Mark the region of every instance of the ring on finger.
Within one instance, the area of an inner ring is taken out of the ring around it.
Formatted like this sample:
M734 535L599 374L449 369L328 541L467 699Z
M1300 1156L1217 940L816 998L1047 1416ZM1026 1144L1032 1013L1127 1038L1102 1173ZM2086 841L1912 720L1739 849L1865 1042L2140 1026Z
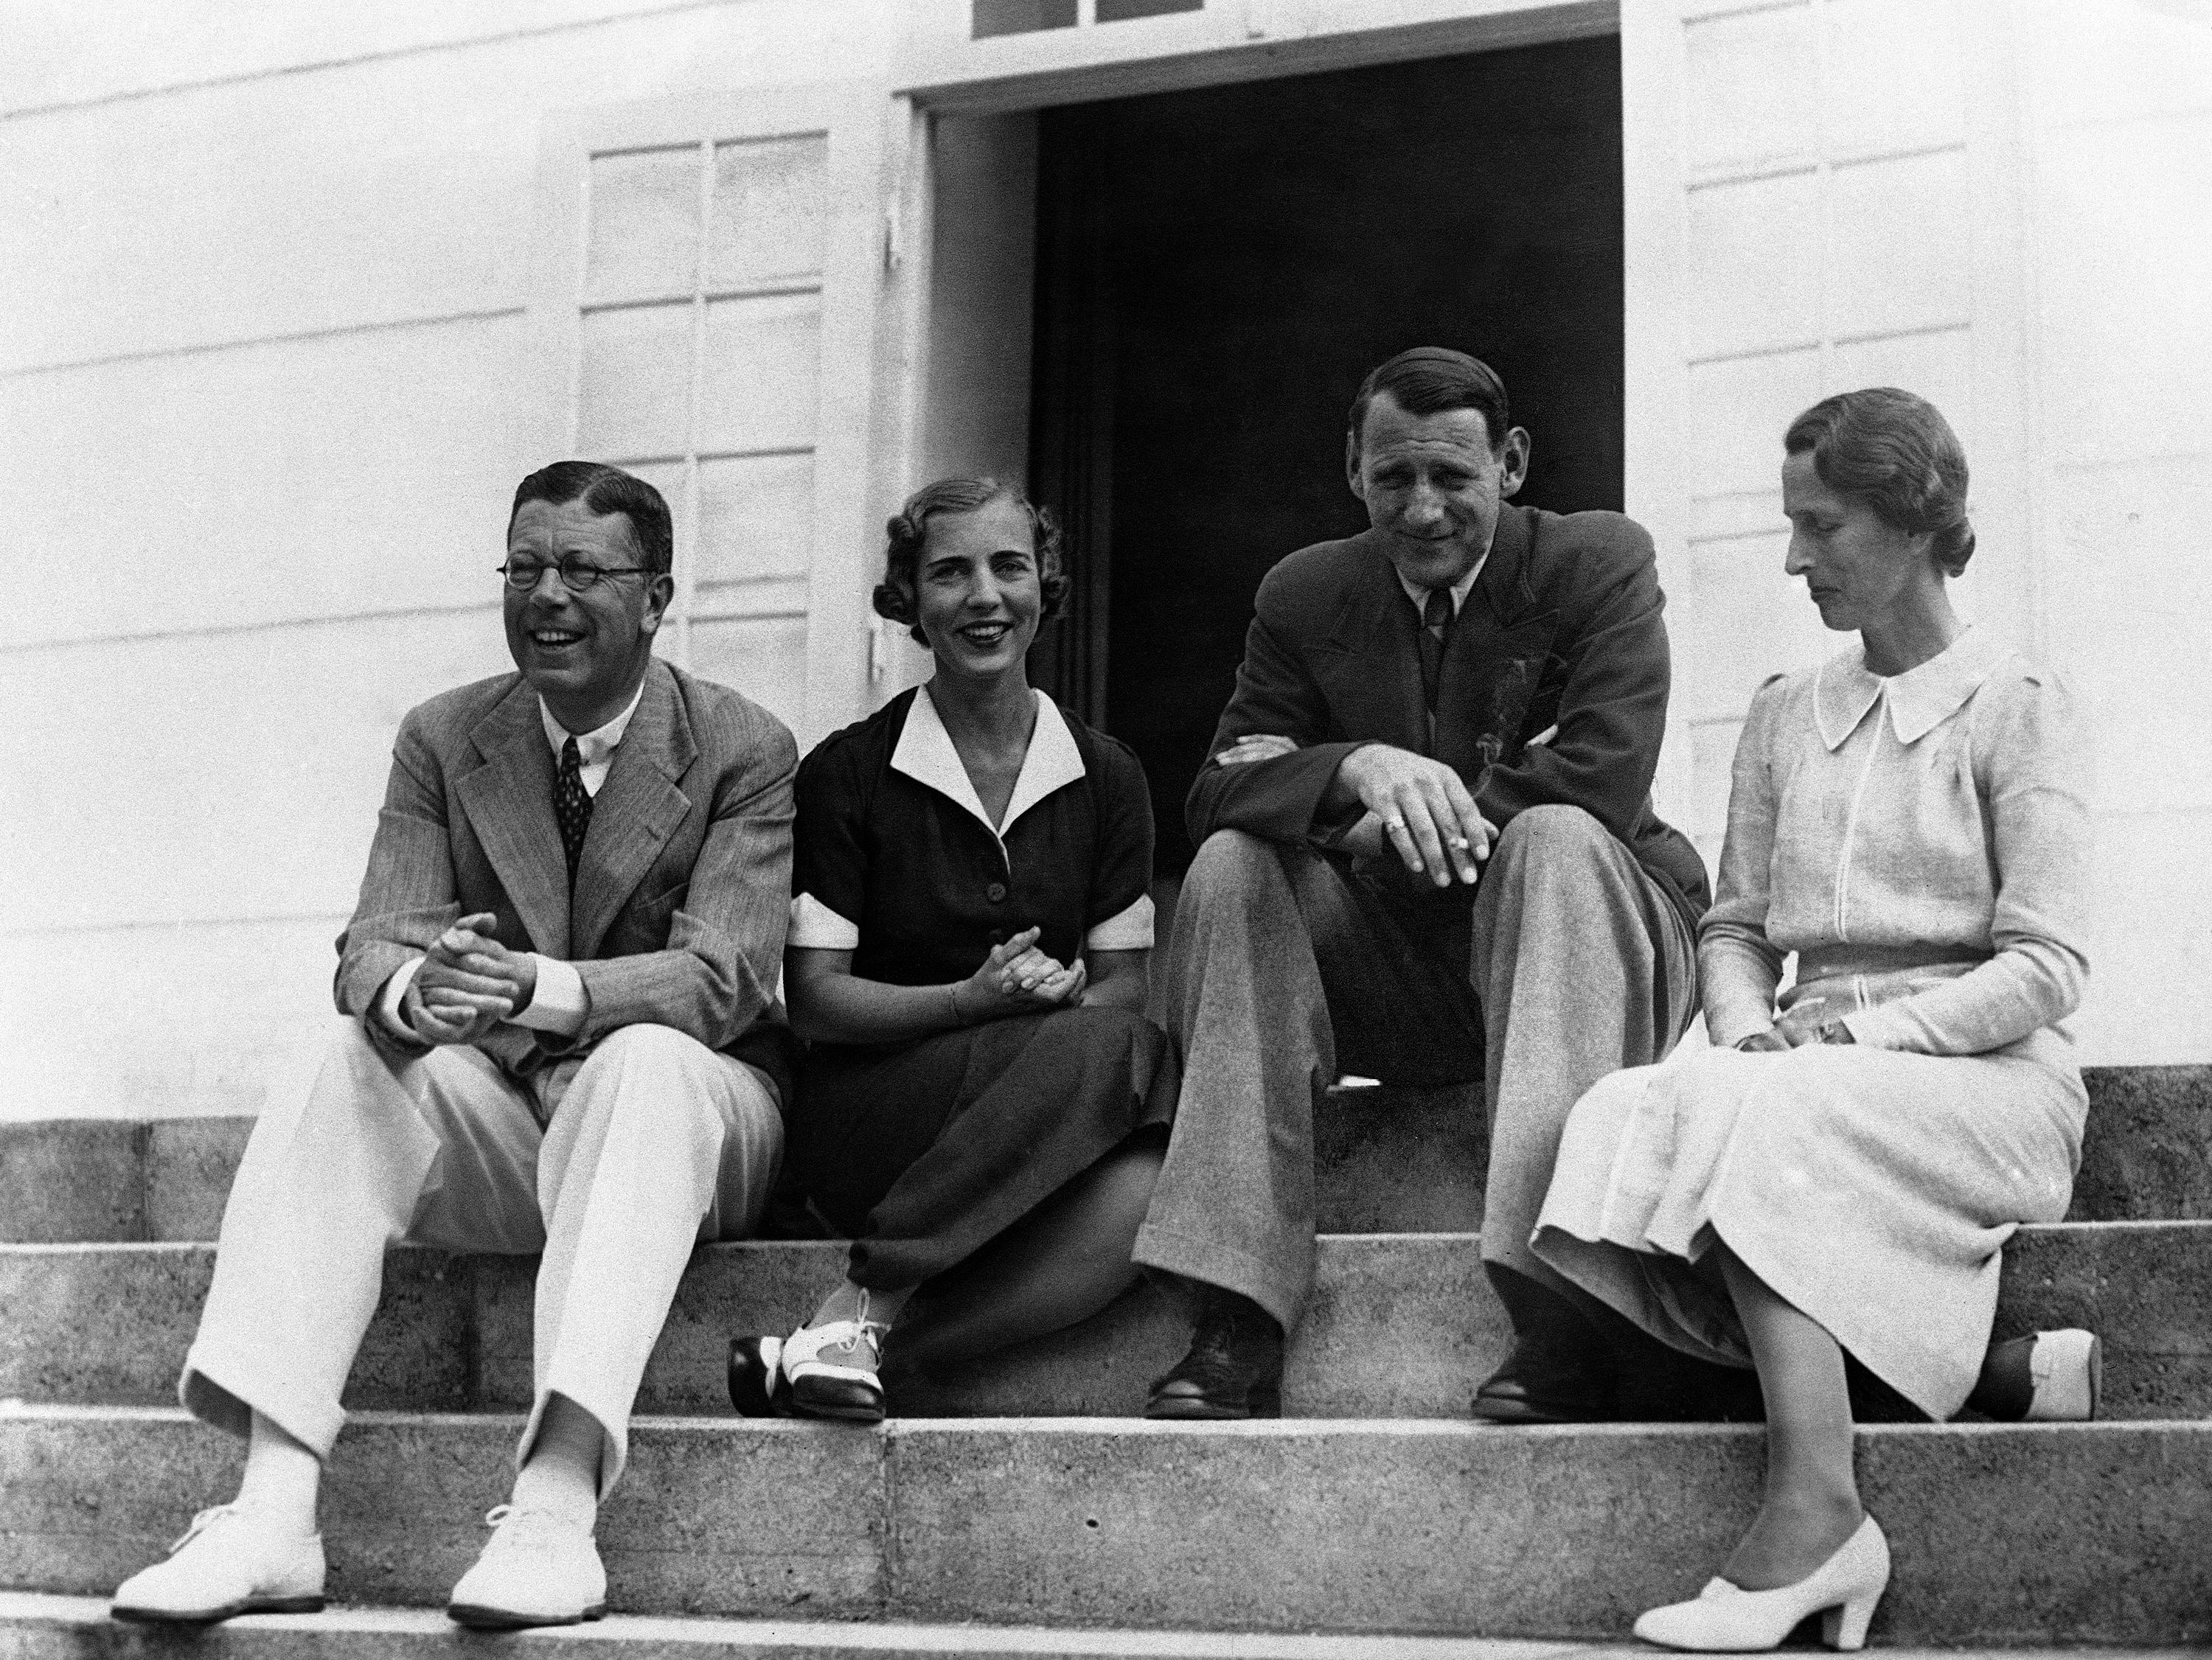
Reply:
M1405 822L1401 817L1392 816L1383 821L1387 831L1401 832L1407 827Z

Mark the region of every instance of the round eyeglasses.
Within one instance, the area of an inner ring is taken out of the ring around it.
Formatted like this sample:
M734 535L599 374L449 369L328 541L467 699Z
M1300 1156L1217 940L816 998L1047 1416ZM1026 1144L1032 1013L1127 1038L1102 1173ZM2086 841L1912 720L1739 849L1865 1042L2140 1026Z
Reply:
M553 566L540 560L512 559L495 569L501 573L508 586L522 592L535 590L547 569L556 570L566 589L575 594L590 591L602 578L647 573L642 566L613 567L601 566L572 554Z

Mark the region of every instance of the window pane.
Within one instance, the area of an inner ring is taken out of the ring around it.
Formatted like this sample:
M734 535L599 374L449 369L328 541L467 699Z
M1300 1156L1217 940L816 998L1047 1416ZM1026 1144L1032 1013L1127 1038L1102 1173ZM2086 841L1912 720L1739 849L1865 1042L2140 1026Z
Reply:
M796 730L804 748L810 736L802 727L806 683L806 622L803 618L738 619L692 624L690 632L690 670L704 678L729 686L759 703Z
M811 454L723 458L702 461L700 480L700 530L696 547L699 584L804 576L809 568L812 526L813 466Z
M820 136L763 142L724 144L716 148L714 185L710 213L706 287L714 289L818 276L822 264L827 215L826 191L827 141Z
M673 455L686 451L691 360L692 306L689 304L634 307L588 312L582 318L578 442L585 454Z
M1097 0L1096 19L1102 23L1162 15L1176 13L1196 12L1203 9L1203 0Z
M590 224L586 278L587 294L597 300L690 293L694 286L699 240L701 151L695 147L675 149L594 157L590 172Z
M1077 20L1077 0L973 0L971 39L1055 28L1073 27Z
M689 463L683 461L639 462L624 460L613 463L659 490L671 513L678 565L696 557L696 543L685 522L686 506L685 476Z
M708 306L698 450L753 450L809 446L813 443L818 391L819 297L810 294L726 300Z

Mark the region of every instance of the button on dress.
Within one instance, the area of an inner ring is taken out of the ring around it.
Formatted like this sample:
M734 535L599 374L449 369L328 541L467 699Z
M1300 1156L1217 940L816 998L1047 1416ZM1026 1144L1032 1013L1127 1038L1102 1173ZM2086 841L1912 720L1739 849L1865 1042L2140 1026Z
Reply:
M1532 1244L1539 1258L1664 1341L1697 1357L1748 1366L1749 1351L1732 1304L1713 1275L1692 1270L1717 1239L1923 1412L1947 1419L1972 1392L1991 1330L2002 1246L2021 1222L2060 1221L2068 1206L2087 1102L2063 1021L2082 995L2090 839L2085 762L2071 698L2057 678L1971 628L1934 659L1887 680L1870 674L1856 648L1811 670L1772 678L1756 694L1735 756L1717 899L1700 932L1699 966L1712 1047L1609 1075L1573 1108ZM1854 1043L1743 1054L1729 1045L1769 1025L1778 1007L1796 1021L1843 1021ZM1796 954L1796 982L1777 997L1789 953Z

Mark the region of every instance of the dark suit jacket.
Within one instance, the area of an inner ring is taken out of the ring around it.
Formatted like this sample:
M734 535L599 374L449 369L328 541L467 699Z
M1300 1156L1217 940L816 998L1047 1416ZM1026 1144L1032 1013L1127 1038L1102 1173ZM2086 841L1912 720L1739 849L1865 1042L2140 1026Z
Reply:
M1431 746L1417 649L1418 619L1374 534L1305 547L1277 564L1261 582L1234 694L1217 728L1211 754L1251 734L1283 734L1301 744L1298 753L1244 766L1203 767L1186 804L1193 843L1223 827L1286 841L1344 827L1320 815L1320 804L1344 757L1362 742L1380 742L1440 758L1461 774L1490 821L1501 828L1524 808L1546 803L1577 805L1592 814L1671 895L1692 929L1711 900L1704 865L1687 839L1655 816L1649 795L1662 739L1669 682L1668 651L1651 539L1622 515L1594 512L1563 516L1508 504L1501 512L1488 560L1460 613L1441 670L1434 747ZM1526 741L1555 723L1560 730L1549 746L1530 748Z
M388 977L464 913L495 912L501 942L573 962L589 995L589 1014L574 1038L502 1023L478 1045L510 1071L525 1075L633 1022L665 1025L769 1069L788 1091L787 1034L775 995L787 921L796 745L782 723L734 692L653 660L634 717L597 796L572 894L553 806L556 766L532 688L515 672L448 691L413 709L404 720L356 912L339 941L335 997L343 1014L367 1017Z

